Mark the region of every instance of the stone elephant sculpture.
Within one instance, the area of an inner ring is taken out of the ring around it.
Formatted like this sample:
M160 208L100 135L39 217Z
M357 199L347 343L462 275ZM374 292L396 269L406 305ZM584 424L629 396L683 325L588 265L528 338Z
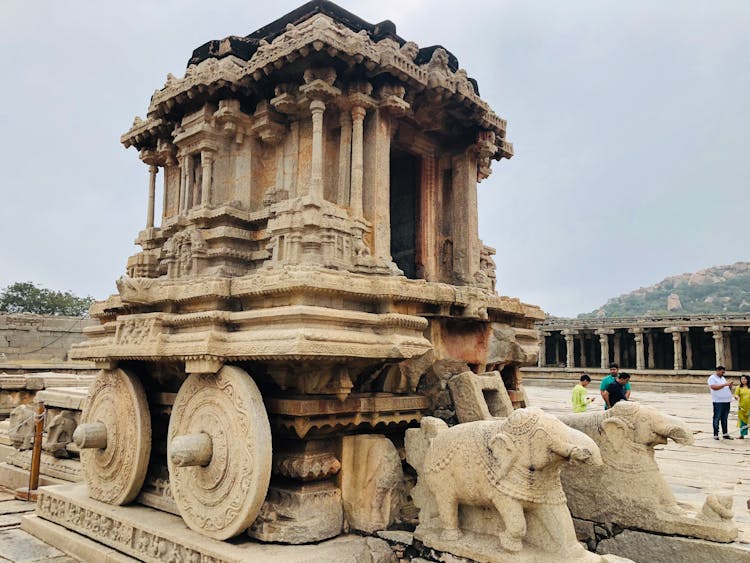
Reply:
M653 407L632 402L619 402L612 409L560 416L560 420L569 426L591 437L600 449L604 466L595 470L583 467L575 469L563 468L562 481L572 516L596 522L613 522L625 527L632 527L667 534L682 535L718 541L733 541L737 536L737 528L732 519L731 499L710 495L702 512L694 513L679 504L659 469L654 457L654 446L666 444L670 440L685 445L693 444L693 434L681 419L667 415Z
M588 437L567 427L554 417L536 408L515 410L507 419L484 420L459 424L450 428L441 420L430 417L423 418L420 429L408 429L406 435L407 460L418 472L418 482L411 494L420 512L417 536L433 533L439 535L439 541L453 542L468 532L484 537L488 535L497 537L501 548L507 552L517 553L526 547L558 554L566 553L566 560L590 560L577 542L560 479L560 467L564 462L571 461L591 465L602 465L597 445ZM457 554L480 560L497 560L489 546L485 552L463 552ZM527 519L532 514L536 523L533 533L527 529ZM499 514L500 521L487 515L488 509ZM472 516L471 508L478 508L480 512ZM432 542L432 548L445 547Z

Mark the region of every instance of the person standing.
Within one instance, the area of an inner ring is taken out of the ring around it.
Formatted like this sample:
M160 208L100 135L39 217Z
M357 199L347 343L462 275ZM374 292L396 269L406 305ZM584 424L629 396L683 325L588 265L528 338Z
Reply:
M573 413L579 413L586 412L588 406L595 398L586 396L586 388L591 382L591 377L587 374L580 375L580 380L578 384L576 384L573 390L572 397Z
M729 434L727 429L730 406L732 399L732 383L727 381L724 376L726 367L719 365L707 381L710 389L713 407L713 438L719 441L719 426L720 422L724 439L733 439Z
M748 415L750 412L750 376L744 374L740 376L739 385L734 392L734 398L739 401L738 404L738 426L740 429L740 434L739 439L744 439L748 433Z
M615 363L611 363L609 367L610 374L604 377L600 384L600 394L604 400L606 390L608 386L615 382L619 372L619 366ZM625 389L625 398L629 400L630 397L631 387L628 379ZM607 410L609 408L605 399L604 404L604 409Z
M624 400L627 401L626 392L626 387L630 378L629 374L623 372L618 374L615 382L609 384L603 394L603 397L608 408L612 408L617 403Z

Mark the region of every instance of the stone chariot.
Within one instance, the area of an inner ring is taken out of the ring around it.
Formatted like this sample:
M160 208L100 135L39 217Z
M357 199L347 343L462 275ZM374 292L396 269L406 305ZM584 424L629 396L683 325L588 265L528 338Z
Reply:
M136 502L180 515L190 528L214 539L227 539L246 531L256 539L295 543L335 536L347 526L364 529L347 500L348 477L364 469L352 466L351 436L383 434L402 449L404 430L435 410L435 403L423 388L423 375L436 366L464 365L476 373L496 372L516 406L524 406L518 367L535 363L538 343L533 323L544 317L538 308L496 294L493 251L478 238L477 183L489 175L491 161L512 157L512 145L506 141L506 125L479 96L478 87L450 52L439 46L422 48L401 38L390 21L372 25L327 1L313 1L249 35L212 41L194 50L183 79L169 75L163 88L153 92L146 119L137 118L121 142L136 149L149 170L147 225L135 240L143 250L128 259L126 275L117 281L118 293L90 309L100 325L87 329L87 341L73 347L71 357L101 366L75 434L91 499L114 505ZM293 539L283 523L297 519L312 504L327 516ZM160 226L154 221L157 173L164 177ZM286 519L268 515L287 506ZM397 516L385 515L385 527Z

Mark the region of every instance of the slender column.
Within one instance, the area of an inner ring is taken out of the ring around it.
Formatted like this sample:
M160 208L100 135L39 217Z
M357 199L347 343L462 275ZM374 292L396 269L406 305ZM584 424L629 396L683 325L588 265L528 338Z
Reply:
M636 348L636 369L641 370L645 369L645 356L643 334L643 328L639 327L636 327L628 331L634 335L635 344Z
M201 205L209 205L211 202L211 196L213 157L210 151L204 150L201 153L201 165L202 169L201 184Z
M540 332L540 339L538 361L538 367L546 367L546 338L551 334L547 332Z
M653 331L650 330L647 334L648 342L648 356L647 365L648 369L654 369L655 365L654 335Z
M601 355L601 362L600 367L603 369L607 369L609 366L609 341L608 336L612 331L605 331L601 330L596 332L600 339Z
M587 367L585 351L585 336L580 334L579 339L579 367Z
M191 160L189 155L185 155L183 158L183 163L181 172L180 192L178 206L178 214L184 214L188 208L188 195L189 191L190 163Z
M439 256L437 238L440 231L436 223L436 203L439 199L437 176L437 161L434 155L422 155L421 161L419 214L420 216L417 239L417 276L428 281L437 281L439 274Z
M480 251L478 232L477 181L477 165L476 156L473 150L468 149L452 160L453 174L453 191L452 195L453 215L452 233L454 246L453 259L453 266L456 282L466 284L474 283L476 273L479 269Z
M686 369L690 370L693 369L693 353L692 346L689 329L687 329L685 333L686 363Z
M351 113L352 119L352 153L351 157L352 161L351 178L351 201L350 203L354 217L362 217L363 207L363 199L362 194L364 163L363 162L363 125L366 112L365 108L361 106L354 106Z
M149 167L149 179L148 202L146 228L154 228L154 216L155 196L156 176L158 172L158 166L152 164Z
M555 367L559 367L560 363L560 340L556 335L554 338L555 360Z
M621 365L621 333L616 331L615 331L613 335L614 349L614 362L619 365Z
M712 332L715 346L715 361L716 365L725 365L725 358L724 335L724 328L719 326L705 327L705 332Z
M163 192L162 215L162 225L167 218L168 210L167 208L168 204L168 191L169 187L168 183L173 173L173 168L168 159L164 167L163 174Z
M681 332L678 330L674 330L672 333L673 344L674 350L674 370L679 370L683 369L683 365L681 336Z
M351 170L352 165L351 158L353 149L352 144L352 135L353 131L350 111L342 110L340 114L340 136L339 159L338 188L337 199L337 203L342 206L350 205L350 192Z
M724 344L725 351L724 352L725 364L724 364L727 370L732 370L733 368L732 350L731 337L731 329L728 329L725 335Z
M575 368L574 339L576 334L574 331L566 330L563 333L565 339L566 345L567 362L566 367L569 368Z
M325 103L320 100L313 100L310 105L310 109L312 114L312 123L313 127L312 134L311 176L310 183L309 196L314 200L323 200L323 114L325 110Z

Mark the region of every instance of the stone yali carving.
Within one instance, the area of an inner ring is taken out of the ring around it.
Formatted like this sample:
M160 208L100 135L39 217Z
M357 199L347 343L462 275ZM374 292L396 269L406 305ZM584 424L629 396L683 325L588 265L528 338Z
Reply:
M73 434L77 426L77 422L72 411L67 410L63 410L51 419L43 445L43 449L56 457L70 457L66 446L73 441Z
M420 512L416 536L428 546L460 556L484 561L529 560L542 556L569 561L599 561L598 556L588 553L578 544L560 480L560 466L568 460L593 466L602 464L596 443L580 432L574 431L539 409L518 409L508 419L470 422L448 428L443 421L430 417L423 418L420 429L409 429L406 434L406 459L418 471L418 482L411 494Z
M14 448L21 450L27 450L32 447L34 435L34 410L31 406L25 405L19 405L12 410L10 415L8 436Z
M694 513L679 505L654 459L654 446L666 443L670 439L679 444L691 445L694 437L682 420L664 414L652 407L631 402L620 402L611 410L560 416L561 421L592 438L600 448L604 466L593 470L587 467L562 470L562 481L573 516L597 522L613 522L625 527L633 527L665 534L683 535L725 542L733 541L737 536L737 528L732 519L731 500L710 494L702 512Z

